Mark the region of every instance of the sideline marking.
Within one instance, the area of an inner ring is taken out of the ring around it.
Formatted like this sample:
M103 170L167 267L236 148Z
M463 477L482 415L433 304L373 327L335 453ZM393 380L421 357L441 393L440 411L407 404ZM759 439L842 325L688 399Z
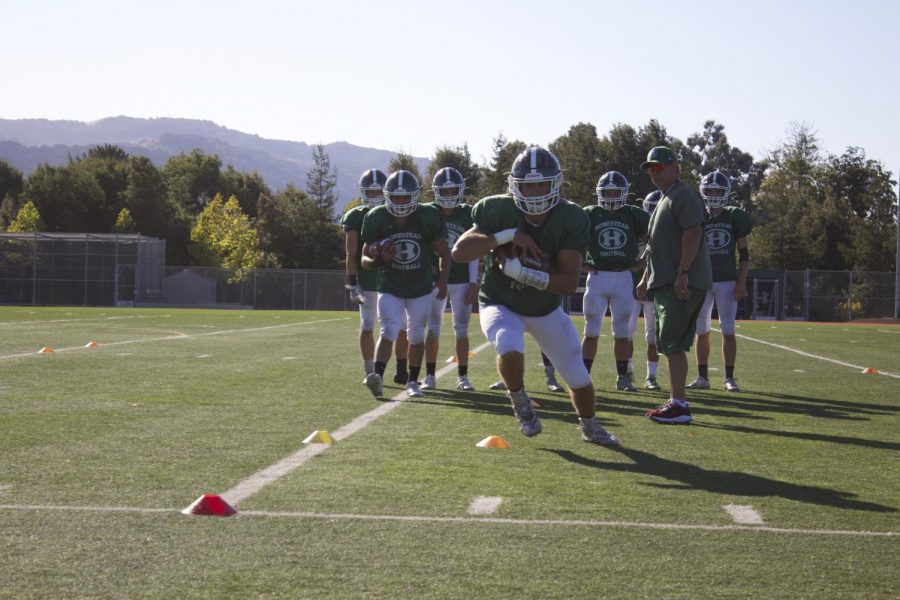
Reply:
M350 317L327 319L314 321L298 322L275 325L241 329L222 330L193 334L185 334L179 333L161 337L119 341L115 342L104 342L102 346L107 347L128 344L141 343L159 341L178 340L217 335L221 335L235 333L242 333L304 325L317 324L338 321L349 320ZM0 356L0 360L33 356L40 356L38 351L26 353ZM83 345L72 347L55 349L56 353L74 350L84 349Z
M373 515L342 513L286 512L249 510L240 512L233 518L261 517L307 519L379 521L426 523L446 523L466 525L486 523L500 525L580 526L636 528L663 530L683 530L751 532L760 532L784 534L847 536L862 537L899 537L900 532L891 531L840 530L787 528L735 525L711 525L622 521L527 519L488 517L448 517L405 515ZM181 509L167 508L111 507L0 504L0 510L136 513L170 513L181 516Z
M773 347L808 357L859 370L863 370L865 367L810 353L786 346L754 338L740 334L735 334L735 336L750 341ZM878 374L898 379L900 379L900 375L893 373L879 370ZM718 332L721 333L720 329L712 328Z
M234 506L263 488L331 447L326 444L309 444L293 454L253 474L221 495L228 503ZM401 402L408 398L406 392L402 391L391 399L384 402L374 409L357 417L331 434L334 441L340 441L354 434L378 418L400 406ZM448 372L456 369L456 363L442 367L435 375L438 379ZM474 349L475 355L491 345L487 341Z
M735 523L749 525L762 525L764 522L760 514L749 505L738 505L730 504L723 507L731 516L735 522Z
M495 513L503 501L503 497L489 496L479 496L474 498L468 508L467 513L471 515L485 515Z

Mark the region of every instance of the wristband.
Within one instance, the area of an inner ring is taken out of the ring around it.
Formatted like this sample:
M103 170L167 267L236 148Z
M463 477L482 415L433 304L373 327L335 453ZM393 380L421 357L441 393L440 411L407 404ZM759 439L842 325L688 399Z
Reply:
M688 275L690 274L690 270L688 269L682 269L681 271L680 269L679 275Z
M738 250L739 258L739 262L749 262L749 249L747 248L739 248Z
M540 290L545 290L549 284L549 273L529 268L522 266L521 261L517 258L510 258L505 261L502 269L504 274L517 281Z
M500 246L510 242L514 239L517 229L515 228L511 228L504 230L500 231L493 234L493 238L494 237L498 246Z

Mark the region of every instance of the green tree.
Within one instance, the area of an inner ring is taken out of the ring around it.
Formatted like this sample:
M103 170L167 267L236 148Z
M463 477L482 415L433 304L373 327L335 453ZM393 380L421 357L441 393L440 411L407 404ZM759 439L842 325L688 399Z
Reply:
M289 184L282 192L273 197L261 196L258 209L257 229L266 266L289 268L332 269L341 268L344 256L343 252L344 236L339 226L324 215L317 205L304 192Z
M482 194L486 195L502 194L508 192L508 176L515 158L528 147L526 143L519 140L510 141L501 133L493 140L492 151L492 157L489 165L483 169Z
M19 198L24 187L24 180L21 172L17 169L5 161L0 158L0 228L5 228L17 215L19 208Z
M113 226L112 231L114 233L135 233L136 230L134 221L131 216L130 212L127 208L123 208L119 213Z
M323 214L330 219L334 219L334 208L337 198L335 191L337 179L336 170L332 169L329 156L323 144L316 144L313 148L313 167L308 171L306 191L308 196Z
M596 203L596 185L600 176L608 170L601 162L601 145L594 125L587 123L579 123L571 127L566 135L559 137L549 145L549 150L555 154L560 161L564 171L562 190L562 196L583 206Z
M46 223L48 232L78 232L109 233L115 217L106 205L106 197L103 190L91 173L85 170L74 168L70 165L63 167L53 167L46 163L38 166L26 181L23 193L25 198L33 201Z
M245 214L241 210L236 197L230 197L226 203L221 196L217 194L207 205L198 217L195 225L191 230L192 252L198 264L235 270L235 280L243 279L246 272L256 267L259 259L259 242L256 231Z
M208 201L221 191L221 159L216 155L208 155L199 149L193 149L189 155L183 153L170 157L163 167L162 171L170 199L185 210L187 214L195 216L201 212Z
M261 194L270 195L270 190L261 176L257 172L245 173L236 170L229 164L221 174L221 187L220 191L225 198L233 196L237 198L243 212L253 219L257 217L257 203Z
M46 226L38 210L32 201L28 199L22 207L15 218L8 227L7 231L11 233L18 233L46 231Z
M686 146L691 149L697 159L694 176L698 178L717 169L728 176L732 184L733 202L752 213L751 197L761 186L768 165L766 161L756 162L752 156L736 147L731 146L724 131L725 126L708 119L704 124L703 132L692 134L687 140Z
M482 171L472 160L467 144L460 147L454 148L447 146L437 148L429 165L425 181L420 181L422 188L431 191L431 184L437 171L445 167L452 167L461 173L466 184L465 201L471 204L480 199L481 193Z
M124 204L134 221L135 231L142 234L166 240L166 259L168 264L186 265L191 263L191 256L189 251L191 220L184 210L171 199L162 173L147 157L133 156L130 160L127 186L122 195Z
M388 163L388 174L392 173L399 170L405 170L411 172L419 182L420 186L424 187L423 179L415 162L412 156L401 151Z

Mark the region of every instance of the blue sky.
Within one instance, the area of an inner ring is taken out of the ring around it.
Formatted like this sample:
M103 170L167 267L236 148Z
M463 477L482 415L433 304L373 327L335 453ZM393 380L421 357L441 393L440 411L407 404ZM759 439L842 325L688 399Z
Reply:
M895 174L900 166L897 117L900 3L885 1L616 1L392 1L159 1L155 2L14 0L4 4L0 57L4 79L0 96L0 117L93 120L108 116L197 118L268 138L325 143L340 141L429 157L438 146L467 144L477 162L489 159L492 139L498 135L545 145L579 122L591 122L604 134L615 122L639 126L655 118L681 140L700 130L708 118L724 124L731 143L759 158L783 141L791 124L806 123L818 134L823 151L840 154L849 146L860 146Z

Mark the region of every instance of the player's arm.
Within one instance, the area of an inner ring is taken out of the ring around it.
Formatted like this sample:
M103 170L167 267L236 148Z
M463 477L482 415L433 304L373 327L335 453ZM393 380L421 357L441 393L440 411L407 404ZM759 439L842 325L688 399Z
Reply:
M736 246L739 258L737 279L734 291L734 296L736 300L740 300L747 296L746 283L749 267L749 255L748 242L746 237L739 237L736 241Z
M497 247L506 243L510 243L523 250L526 255L540 259L543 254L536 242L529 236L512 228L491 234L481 231L477 226L473 226L456 241L452 251L452 257L455 262L464 263L478 259Z
M356 254L359 242L359 232L355 230L345 231L345 255L346 273L350 279L357 277Z
M576 292L580 280L583 258L581 251L572 249L559 250L558 257L558 270L549 275L549 280L546 291L556 294L563 295L570 295Z
M395 245L388 239L384 239L376 242L366 243L363 247L363 251L361 259L361 265L363 269L372 270L383 267L392 261L395 253Z

